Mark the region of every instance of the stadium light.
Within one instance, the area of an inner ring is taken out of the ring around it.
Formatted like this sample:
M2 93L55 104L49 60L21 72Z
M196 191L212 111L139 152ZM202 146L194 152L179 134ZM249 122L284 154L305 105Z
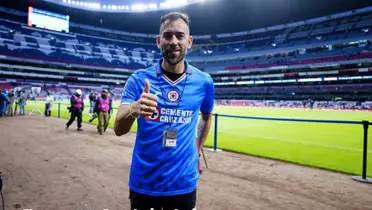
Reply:
M147 5L143 4L134 4L131 6L131 10L138 11L145 11L143 10L147 9Z
M157 9L157 4L151 3L153 4L148 4L148 8L151 9Z
M66 3L67 1L68 0L63 0L63 3Z
M67 3L70 4L71 4L71 0L68 0Z

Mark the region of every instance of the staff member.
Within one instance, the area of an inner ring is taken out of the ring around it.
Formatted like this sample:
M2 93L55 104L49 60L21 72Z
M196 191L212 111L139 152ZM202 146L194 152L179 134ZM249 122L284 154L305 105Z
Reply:
M14 105L16 100L16 96L14 92L14 90L11 90L9 93L8 97L7 110L7 116L14 116Z
M109 122L109 113L110 111L112 106L111 101L109 95L109 91L106 89L105 88L102 92L101 96L97 99L96 103L96 107L95 109L98 114L98 122L99 120L98 127L98 131L102 136L103 132L104 131L105 131Z
M6 93L5 89L0 89L0 117L6 116L5 115L6 109L6 105L8 101L8 95Z
M46 117L50 117L51 115L52 103L53 105L54 97L50 94L48 94L48 95L45 102L45 111L44 113Z
M71 106L69 109L70 109L71 114L70 119L66 125L66 128L64 129L68 130L69 126L73 123L76 117L77 117L77 130L79 131L83 131L82 126L82 113L84 109L84 102L82 98L82 91L79 89L77 89L73 95L72 95L70 100Z
M211 76L190 65L185 59L187 49L192 46L192 37L189 32L189 19L186 14L178 13L170 13L161 18L160 34L156 38L157 46L161 51L163 58L156 64L149 68L135 71L128 79L124 88L122 99L117 115L114 128L116 135L120 136L129 132L133 122L137 119L137 132L130 171L129 181L131 209L143 210L154 209L175 210L195 210L197 182L199 178L198 168L199 154L209 132L212 120L212 113L214 105L214 85ZM198 125L198 117L200 111L201 117ZM198 136L199 141L195 142Z

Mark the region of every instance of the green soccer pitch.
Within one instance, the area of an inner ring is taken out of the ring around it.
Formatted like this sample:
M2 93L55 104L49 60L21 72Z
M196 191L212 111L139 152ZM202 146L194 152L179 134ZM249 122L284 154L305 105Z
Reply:
M363 125L330 124L303 122L294 122L272 121L230 118L218 116L218 149L233 151L246 154L282 160L305 165L352 174L361 175L362 171L363 127ZM372 121L372 112L344 111L311 110L295 109L265 108L231 107L216 107L214 112L220 114L244 116L288 118L305 119L338 120L356 121L367 120ZM368 135L369 137L367 175L372 177L372 130ZM43 102L27 101L26 111L31 111L34 107L38 107L43 113L44 109ZM205 146L209 147L213 147L214 141L214 122L213 124ZM68 104L60 104L60 118L69 118L69 114L67 110ZM86 107L83 115L83 122L88 123L91 116L89 114L89 107ZM58 103L53 103L52 116L58 116ZM116 115L116 109L110 121L109 127L113 127L114 119ZM132 128L132 132L136 132L136 123ZM76 122L70 127L72 128L76 127ZM93 124L97 124L98 120L94 120ZM118 107L118 103L115 103L115 107Z

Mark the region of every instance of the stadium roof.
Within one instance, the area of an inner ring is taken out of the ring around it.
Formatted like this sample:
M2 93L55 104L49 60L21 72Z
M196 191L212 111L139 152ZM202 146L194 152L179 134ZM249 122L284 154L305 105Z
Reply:
M162 10L179 8L203 1L204 0L139 0L137 1L133 0L44 0L44 1L64 6L69 7L92 11L97 11L117 13L132 13L139 12L158 11Z
M191 34L197 35L238 32L290 23L357 9L365 7L372 6L371 0L360 0L356 1L346 0L206 0L186 6L165 10L145 12L104 12L83 10L75 7L65 6L62 0L62 5L48 2L44 0L25 0L7 1L0 1L0 5L25 12L27 12L28 5L58 13L69 15L72 22L125 31L150 34L157 34L159 30L160 17L165 14L171 11L187 12L191 19ZM132 5L140 2L149 4L150 0L99 0L100 2L124 2L123 5ZM159 2L163 0L154 0ZM89 0L97 2L97 0Z

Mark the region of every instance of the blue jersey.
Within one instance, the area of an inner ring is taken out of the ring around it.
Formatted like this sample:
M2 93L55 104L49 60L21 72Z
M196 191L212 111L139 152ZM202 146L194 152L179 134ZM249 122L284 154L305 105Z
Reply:
M196 189L199 177L198 168L198 146L196 140L197 125L199 112L207 114L212 112L214 105L214 86L212 78L207 74L186 63L186 73L176 81L172 81L162 74L162 70L160 65L161 61L154 66L146 69L136 70L128 79L125 85L121 103L128 104L135 102L140 98L145 86L145 79L150 80L150 93L158 96L158 105L157 109L152 116L138 118L137 123L137 133L132 158L129 182L130 189L136 192L148 195L157 196L166 196L190 193ZM177 145L174 147L163 147L163 132L168 129L173 129L177 130Z

